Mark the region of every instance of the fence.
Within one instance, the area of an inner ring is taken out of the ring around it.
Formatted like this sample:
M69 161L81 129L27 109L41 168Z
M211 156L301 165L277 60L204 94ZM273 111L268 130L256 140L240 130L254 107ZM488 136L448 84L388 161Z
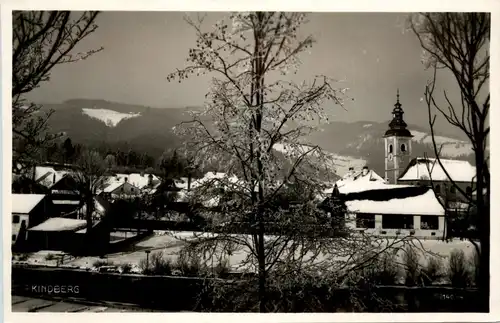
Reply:
M34 268L18 266L12 266L12 295L38 296L77 297L92 301L106 301L136 304L143 307L165 311L198 311L202 310L220 311L220 308L210 308L210 306L216 306L209 291L209 283L216 281L229 285L230 281L212 278L130 275L126 274L104 273L58 268ZM476 290L459 289L448 287L422 287L382 286L355 290L344 288L331 291L324 286L319 288L315 287L308 292L324 303L318 311L353 311L352 305L345 302L355 295L367 304L366 311L384 311L383 307L376 305L373 300L374 296L396 305L392 311L437 312L475 312L479 304ZM299 301L292 308L285 311L312 311ZM278 302L282 301L283 295L275 295L269 294L270 298ZM294 292L284 298L295 298Z

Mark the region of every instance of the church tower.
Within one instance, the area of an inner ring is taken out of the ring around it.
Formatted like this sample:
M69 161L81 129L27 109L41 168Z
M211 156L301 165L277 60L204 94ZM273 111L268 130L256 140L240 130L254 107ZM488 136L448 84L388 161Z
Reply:
M393 184L397 184L397 180L402 171L407 167L411 157L411 138L413 137L407 127L407 125L403 119L403 114L404 114L399 101L399 88L397 91L397 101L393 110L393 119L389 124L389 128L385 133L384 137L385 149L385 178L388 183Z

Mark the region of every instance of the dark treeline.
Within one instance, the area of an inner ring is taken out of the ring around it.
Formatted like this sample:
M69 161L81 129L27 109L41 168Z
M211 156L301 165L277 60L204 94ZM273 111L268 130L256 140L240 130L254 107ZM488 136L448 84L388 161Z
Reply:
M131 148L127 143L111 143L105 142L84 144L72 141L70 137L62 137L51 142L46 146L41 148L37 159L41 163L72 164L78 163L78 159L82 156L83 151L88 150L93 150L98 152L107 169L114 172L121 172L126 173L143 172L152 173L164 178L195 176L201 176L205 170L200 170L191 166L184 156L175 149L167 149L161 154L151 154L147 152Z

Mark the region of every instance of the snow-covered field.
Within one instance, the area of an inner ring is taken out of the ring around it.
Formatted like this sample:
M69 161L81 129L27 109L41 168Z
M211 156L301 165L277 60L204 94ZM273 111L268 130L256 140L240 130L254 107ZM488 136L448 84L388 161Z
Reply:
M112 110L106 109L93 109L83 108L82 113L90 117L98 120L104 122L107 126L111 127L115 127L118 123L124 120L132 118L141 116L141 113L123 113Z
M106 259L109 263L117 266L125 264L130 264L137 273L140 261L146 258L146 251L155 252L162 252L164 257L174 261L178 256L179 251L181 250L185 240L196 239L202 236L212 236L217 234L211 233L197 233L186 231L179 232L165 231L157 231L154 235L136 243L133 248L129 251L106 255ZM416 249L421 256L421 262L424 266L430 256L435 256L447 258L453 250L462 250L468 258L472 256L474 252L474 247L470 242L457 240L450 242L444 242L436 240L412 240L411 243ZM45 265L49 265L56 266L56 259L46 260L48 254L52 254L60 258L60 252L54 251L40 251L33 254L25 261L30 264ZM69 255L64 263L65 266L84 268L92 268L94 263L98 260L103 261L97 257L92 257L70 258ZM233 271L242 270L241 266L245 259L249 255L249 251L245 249L235 251L227 260ZM381 246L385 246L389 243L394 243L394 240L380 240ZM234 235L241 239L251 239L246 235ZM403 246L401 241L399 242L392 247ZM400 260L404 251L400 250L398 257ZM268 240L276 238L271 236L267 236Z

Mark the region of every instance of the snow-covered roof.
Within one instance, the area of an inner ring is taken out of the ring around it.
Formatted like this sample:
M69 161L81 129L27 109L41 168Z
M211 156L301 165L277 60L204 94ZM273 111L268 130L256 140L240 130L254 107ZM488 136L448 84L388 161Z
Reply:
M398 179L400 181L409 181L428 180L432 179L434 181L449 181L449 179L445 172L437 160L433 158L415 158L410 163L407 168ZM460 160L440 159L445 169L453 181L458 182L468 182L475 181L476 171L475 167L470 164L469 162Z
M35 207L41 202L45 195L41 194L12 194L12 213L27 214L32 211L34 207Z
M371 190L390 189L402 188L407 187L413 187L410 185L388 184L384 182L376 181L345 181L340 183L341 185L336 184L341 194L347 194L351 193L367 191ZM323 191L324 194L331 194L333 191L333 186Z
M157 188L161 183L160 179L155 175L153 174L146 174L132 173L130 174L118 174L114 177L116 181L121 181L122 183L126 180L124 179L127 178L127 182L141 189L149 185L149 179L150 175L152 176L153 186L153 188Z
M110 193L112 192L121 186L125 184L125 182L124 182L114 181L116 182L112 182L105 187L104 188L102 191L106 193Z
M411 196L404 198L396 198L382 201L365 199L363 200L352 200L344 202L349 212L358 213L383 214L429 215L443 216L445 214L445 210L439 202L431 188L423 194L415 196Z
M104 216L106 212L109 208L110 207L109 202L108 202L101 197L99 196L95 196L94 199L94 211L95 215L102 216ZM87 205L83 204L80 210L84 214L86 213Z
M44 166L36 166L35 169L35 181L47 187L51 187L52 186L66 176L69 172L64 170L56 170L52 167Z
M372 170L366 169L366 171L361 170L359 171L350 171L345 174L341 179L336 182L337 186L340 187L348 183L354 182L359 183L357 182L369 183L374 182L385 183L386 181L374 171Z
M194 180L190 187L194 188L199 187L206 184L206 183L211 182L216 185L217 184L221 181L225 179L227 179L228 182L232 183L236 183L239 179L235 176L230 176L225 173L219 172L207 172L204 176L203 178L198 179Z
M65 218L53 217L55 218L50 218L44 222L27 230L32 231L73 231L81 228L86 225L86 220L81 220L75 219Z

